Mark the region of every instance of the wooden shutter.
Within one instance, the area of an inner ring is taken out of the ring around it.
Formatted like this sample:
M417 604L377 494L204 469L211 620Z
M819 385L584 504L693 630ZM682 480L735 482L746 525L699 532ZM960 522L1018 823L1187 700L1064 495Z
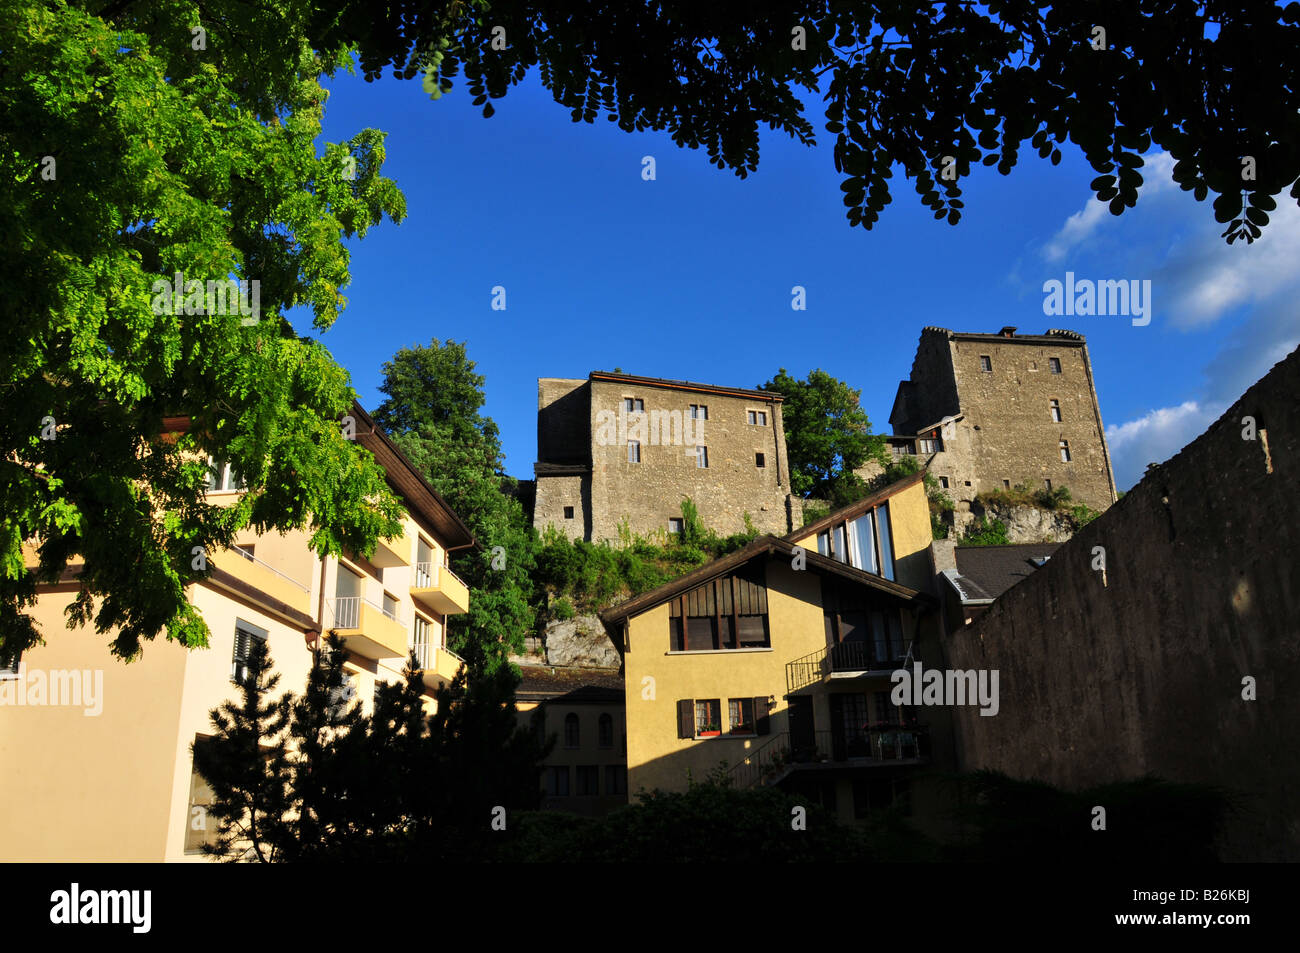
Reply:
M752 699L755 718L756 734L761 735L767 735L771 733L771 715L772 707L768 696L756 696Z
M694 714L694 699L684 699L677 702L678 731L678 738L695 738Z

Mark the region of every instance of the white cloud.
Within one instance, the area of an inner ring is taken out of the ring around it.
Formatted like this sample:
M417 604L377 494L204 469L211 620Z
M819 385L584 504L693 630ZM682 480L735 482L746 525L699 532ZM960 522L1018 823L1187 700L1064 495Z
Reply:
M1062 227L1044 247L1042 253L1048 262L1059 262L1072 250L1089 238L1106 218L1112 218L1109 211L1109 203L1100 201L1092 197L1081 210L1071 215ZM1143 183L1139 190L1139 197L1149 200L1151 196L1168 190L1173 187L1172 172L1174 161L1168 152L1161 151L1144 156Z
M1118 426L1106 427L1106 437L1111 451L1117 487L1127 490L1142 478L1148 464L1165 462L1199 435L1226 410L1227 404L1187 401L1181 405L1153 410L1142 417Z

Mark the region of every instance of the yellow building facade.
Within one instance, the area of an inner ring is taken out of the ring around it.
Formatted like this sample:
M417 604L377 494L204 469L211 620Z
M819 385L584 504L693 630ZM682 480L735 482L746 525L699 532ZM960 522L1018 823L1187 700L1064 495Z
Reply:
M405 507L400 537L380 542L371 557L320 558L309 549L307 533L240 534L233 548L211 556L209 577L190 588L189 598L211 630L210 646L192 651L160 637L145 645L141 659L126 664L108 652L113 633L95 634L93 627L67 629L64 611L76 596L77 563L69 564L59 584L42 587L33 614L47 642L25 652L15 668L0 674L0 861L191 861L204 859L206 786L193 770L192 746L213 733L209 711L241 696L234 680L254 638L265 640L281 680L278 690L302 693L315 652L330 629L342 636L349 654L346 666L354 696L369 712L377 685L400 681L408 656L415 650L429 694L453 678L462 663L446 645L446 618L469 609L469 589L448 567L449 553L476 545L470 530L357 407L357 442L373 453ZM227 468L216 467L209 488L210 503L238 496Z
M737 788L776 784L816 798L845 821L864 818L870 811L896 803L918 818L934 813L933 792L923 778L950 763L950 728L942 711L892 705L890 673L919 659L938 667L940 624L930 554L931 526L921 474L914 475L783 537L762 536L743 549L601 614L607 629L624 656L630 797L655 789L678 790L712 775L726 776Z

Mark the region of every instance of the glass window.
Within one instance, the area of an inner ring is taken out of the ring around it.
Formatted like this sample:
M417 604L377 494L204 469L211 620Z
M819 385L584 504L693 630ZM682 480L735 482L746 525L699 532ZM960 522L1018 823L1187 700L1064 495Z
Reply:
M873 537L874 530L873 526L874 520L871 512L867 512L849 524L850 537L853 541L853 557L851 564L856 568L875 573L878 572Z
M599 794L598 786L599 782L599 766L577 766L576 771L576 796L595 796Z
M605 795L621 795L626 794L626 767L622 765L605 765Z
M729 719L730 733L734 735L750 735L755 733L753 697L748 698L735 698L729 699Z
M598 745L602 748L613 748L613 721L612 716L608 713L602 713L599 718L598 723Z
M820 532L817 537L817 543L818 553L823 556L829 556L830 552L830 537L829 532Z
M833 554L835 559L842 562L847 562L848 558L847 554L845 528L844 524L840 524L834 528L833 544L834 550Z
M639 441L631 440L628 443L628 462L633 463L641 463L641 447Z
M1049 359L1049 366L1052 374L1061 374L1061 364L1059 359L1054 357Z
M884 503L876 509L879 530L878 535L881 561L882 565L881 574L888 580L894 580L895 576L888 503Z
M1070 462L1071 458L1067 440L1061 440L1059 444L1061 462Z
M715 737L721 733L720 710L720 703L718 699L697 699L695 703L696 721L696 737Z
M578 748L580 745L580 728L579 719L576 713L570 713L566 715L564 723L564 748Z
M991 358L986 355L980 355L980 361L981 371L986 372L991 372Z
M682 532L683 526L683 518L669 518L668 523L668 529L669 533L677 534Z
M696 447L697 464L697 468L709 468L707 447L700 445Z

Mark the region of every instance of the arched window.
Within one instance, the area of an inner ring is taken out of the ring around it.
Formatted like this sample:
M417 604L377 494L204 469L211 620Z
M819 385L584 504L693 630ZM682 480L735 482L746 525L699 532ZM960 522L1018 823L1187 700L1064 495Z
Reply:
M600 715L598 722L598 743L600 748L613 748L613 723L612 716L608 713L604 713Z
M579 720L576 713L570 713L566 715L564 725L564 746L567 748L578 748L580 744L580 735Z

